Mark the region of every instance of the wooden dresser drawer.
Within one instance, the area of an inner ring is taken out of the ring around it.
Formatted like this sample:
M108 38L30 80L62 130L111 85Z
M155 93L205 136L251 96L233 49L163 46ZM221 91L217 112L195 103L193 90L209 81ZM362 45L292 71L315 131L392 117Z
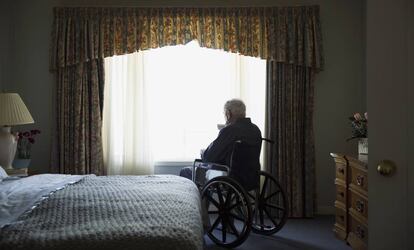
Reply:
M347 178L347 170L346 172L348 162L347 161L344 155L341 154L331 153L331 155L334 159L335 163L336 179L339 180L341 180L345 185Z
M347 231L340 227L339 228L337 224L335 224L333 230L337 238L339 238L341 240L346 240L347 238Z
M345 240L347 236L347 216L348 216L346 212L345 205L337 201L335 203L335 220L334 231L337 237L342 240Z
M336 200L342 202L344 204L346 204L347 198L347 193L345 185L340 182L341 181L336 180L335 182L336 186Z
M337 162L336 165L336 178L343 181L344 182L346 182L346 165L341 164Z
M350 244L353 249L362 250L367 249L368 241L368 229L367 225L359 220L357 216L352 215L352 213L350 213L349 226L349 233L347 239L348 243Z
M350 186L357 190L358 190L362 193L367 196L368 188L368 176L366 171L358 167L351 167L350 170L350 179L351 177L350 183L351 181Z
M335 221L337 225L345 230L347 226L347 215L346 211L345 206L340 203L336 202L335 203Z
M349 209L360 216L366 219L368 219L368 202L367 198L363 195L359 193L351 188L350 187L350 192L348 193L350 197L349 198Z

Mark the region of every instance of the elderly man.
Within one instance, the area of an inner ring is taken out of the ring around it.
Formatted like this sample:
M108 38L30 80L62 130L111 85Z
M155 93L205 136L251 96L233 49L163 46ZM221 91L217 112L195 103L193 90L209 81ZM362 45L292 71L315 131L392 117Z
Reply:
M261 144L261 133L259 128L251 122L250 118L246 118L246 106L240 99L233 99L226 102L224 106L224 111L226 122L225 127L221 129L218 136L207 148L202 155L203 162L211 162L230 166L230 161L234 143L239 140L249 145L260 154ZM187 167L180 170L180 175L191 179L192 173L191 167ZM197 170L196 178L199 183L204 183L203 177L204 173L198 173ZM260 169L260 164L258 160L254 163L258 165L251 168Z

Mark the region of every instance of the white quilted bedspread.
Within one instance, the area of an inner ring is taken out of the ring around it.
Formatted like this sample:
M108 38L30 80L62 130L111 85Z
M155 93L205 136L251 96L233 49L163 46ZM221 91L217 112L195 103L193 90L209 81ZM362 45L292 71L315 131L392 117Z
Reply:
M202 249L203 240L202 233L201 211L199 193L195 185L189 180L176 176L164 175L166 176L109 176L103 177L87 176L78 182L51 194L48 198L43 200L33 209L19 217L16 221L0 229L0 249L129 249Z

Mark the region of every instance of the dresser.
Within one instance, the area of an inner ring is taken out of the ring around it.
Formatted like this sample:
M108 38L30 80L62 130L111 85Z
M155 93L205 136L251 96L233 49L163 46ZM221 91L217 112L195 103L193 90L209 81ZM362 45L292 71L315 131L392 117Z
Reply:
M351 156L334 153L330 153L335 162L335 176L336 198L334 205L335 205L335 222L333 230L338 238L345 241L354 249L368 249L368 163L368 155L360 155L356 158Z

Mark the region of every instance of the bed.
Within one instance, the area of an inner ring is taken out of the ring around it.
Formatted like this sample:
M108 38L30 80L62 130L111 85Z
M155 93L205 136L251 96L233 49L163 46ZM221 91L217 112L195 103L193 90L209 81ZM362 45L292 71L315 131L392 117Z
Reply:
M198 191L195 185L189 180L174 175L136 176L111 176L99 177L92 175L82 176L45 174L32 176L15 180L3 180L0 184L0 249L153 249L202 249L203 243L200 200Z

